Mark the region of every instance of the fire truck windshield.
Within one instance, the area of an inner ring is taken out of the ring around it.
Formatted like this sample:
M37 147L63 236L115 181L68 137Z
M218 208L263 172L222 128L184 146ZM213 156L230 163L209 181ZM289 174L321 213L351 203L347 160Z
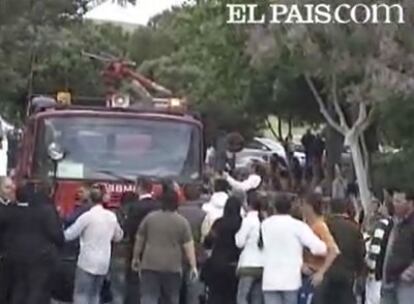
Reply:
M38 178L53 175L53 165L47 156L47 148L52 141L57 143L65 150L65 158L58 164L57 177L65 179L114 179L118 176L134 179L138 176L176 177L180 179L199 179L201 172L201 138L200 129L196 126L185 122L144 118L126 118L86 116L55 117L42 120L37 132L34 162L34 173Z

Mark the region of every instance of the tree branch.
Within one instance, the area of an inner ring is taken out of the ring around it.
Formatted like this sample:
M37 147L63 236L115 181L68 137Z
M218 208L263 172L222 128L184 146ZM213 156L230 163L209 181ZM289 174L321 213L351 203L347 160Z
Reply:
M358 135L363 133L370 125L372 122L374 118L374 110L370 110L368 114L367 113L367 105L360 101L359 106L359 112L357 120L353 125L352 130L358 134Z
M332 117L329 113L323 101L314 84L309 74L306 73L304 76L306 81L312 92L319 106L321 114L322 114L330 126L332 127L341 134L345 135L346 131L346 130L339 125Z
M363 121L359 127L361 131L362 132L363 132L370 126L373 121L375 117L375 113L374 109L371 109L368 114L367 118Z
M346 130L350 128L349 127L346 121L346 119L343 111L340 105L338 100L337 85L337 79L336 74L333 74L332 77L332 96L333 102L335 109L340 121L340 126Z
M268 128L271 132L274 137L279 140L280 140L271 123L268 117L267 116L266 121L265 119Z

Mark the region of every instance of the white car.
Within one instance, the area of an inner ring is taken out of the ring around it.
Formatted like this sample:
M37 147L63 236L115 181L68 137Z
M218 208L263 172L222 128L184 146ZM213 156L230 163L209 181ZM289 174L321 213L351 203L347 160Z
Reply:
M279 142L273 139L259 137L255 137L253 140L246 144L244 149L236 155L236 167L244 167L248 165L251 161L255 160L259 160L264 162L268 162L273 154L276 154L286 162L287 162L287 154L285 149L283 145ZM296 151L294 153L294 157L298 159L301 165L304 166L306 161L304 152Z

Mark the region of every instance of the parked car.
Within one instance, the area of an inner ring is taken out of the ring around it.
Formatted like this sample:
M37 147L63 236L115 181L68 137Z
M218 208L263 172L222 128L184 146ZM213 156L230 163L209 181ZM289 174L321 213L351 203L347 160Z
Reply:
M273 154L276 154L287 163L287 154L285 149L283 145L279 142L273 139L260 137L255 137L254 139L246 144L244 149L236 155L236 167L244 167L248 165L251 161L255 160L257 161L268 162ZM305 154L301 151L295 148L294 157L298 159L302 167L305 165Z

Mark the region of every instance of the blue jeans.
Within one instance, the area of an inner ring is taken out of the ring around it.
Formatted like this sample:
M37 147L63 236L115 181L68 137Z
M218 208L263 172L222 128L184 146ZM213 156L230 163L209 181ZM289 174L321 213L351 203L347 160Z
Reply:
M251 276L241 276L239 280L238 286L237 299L237 304L263 304L263 297L261 280Z
M409 283L399 282L391 286L383 286L381 292L381 304L410 304L414 303L414 283Z
M298 291L264 291L264 296L265 304L297 304L298 300Z
M156 271L143 270L141 273L141 304L158 304L161 298L170 304L179 304L179 299L181 283L181 273L160 272Z
M76 270L75 279L74 293L73 300L73 304L100 304L100 295L105 277L104 275L94 275L87 272L83 270L78 267Z

